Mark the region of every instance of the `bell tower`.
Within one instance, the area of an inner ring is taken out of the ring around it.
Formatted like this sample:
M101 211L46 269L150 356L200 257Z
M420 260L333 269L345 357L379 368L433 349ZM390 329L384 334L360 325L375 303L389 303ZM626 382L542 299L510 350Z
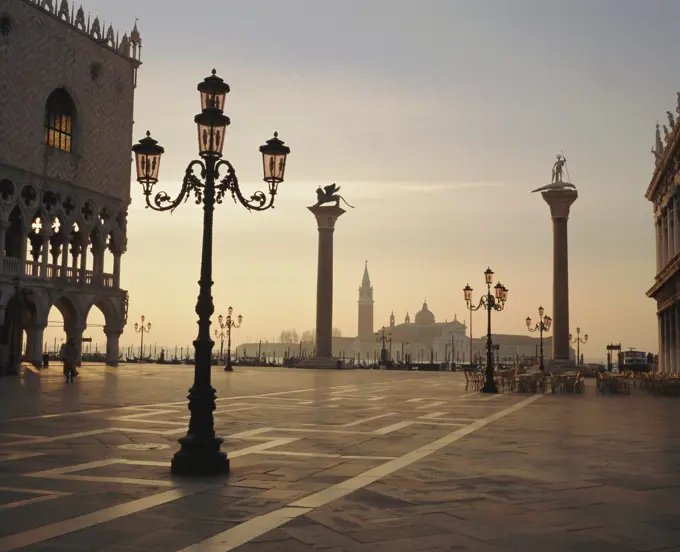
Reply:
M373 288L371 284L366 261L361 287L359 289L358 312L358 336L361 341L374 341L373 320L374 303L373 296Z

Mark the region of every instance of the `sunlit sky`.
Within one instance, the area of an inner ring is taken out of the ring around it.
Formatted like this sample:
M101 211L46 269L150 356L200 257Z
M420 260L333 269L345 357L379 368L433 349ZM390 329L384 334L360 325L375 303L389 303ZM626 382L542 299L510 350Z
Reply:
M555 154L565 151L571 178L580 191L569 221L571 330L578 326L591 337L583 351L587 359L604 358L606 343L657 351L655 303L644 294L654 281L655 253L651 205L643 196L652 174L654 124L675 108L680 82L678 22L680 3L670 0L532 0L409 0L287 0L196 0L186 5L157 0L87 0L85 7L122 31L129 30L136 17L143 41L135 110L135 141L148 129L166 149L161 171L162 188L176 193L186 164L197 155L193 117L200 107L196 84L214 68L232 87L225 110L231 119L224 155L234 164L245 192L257 190L262 168L257 148L277 129L292 151L274 211L250 214L229 199L216 211L214 265L216 311L224 313L229 305L244 316L243 327L233 333L236 341L275 339L283 328L312 329L315 318L317 234L315 219L304 207L313 203L316 186L337 182L353 206L338 222L335 234L335 324L346 336L356 335L358 289L366 259L375 291L375 325L386 325L392 309L399 321L426 302L439 320L468 317L461 289L469 282L478 298L487 265L510 290L506 311L493 315L494 332L525 334L524 318L543 304L552 315L552 232L548 206L531 190L549 182ZM122 286L130 291L130 320L121 344L140 343L131 326L143 313L153 325L147 343L188 345L195 337L202 215L199 207L189 202L171 215L144 211L139 185L133 182L128 251L123 258ZM91 329L95 342L104 336Z

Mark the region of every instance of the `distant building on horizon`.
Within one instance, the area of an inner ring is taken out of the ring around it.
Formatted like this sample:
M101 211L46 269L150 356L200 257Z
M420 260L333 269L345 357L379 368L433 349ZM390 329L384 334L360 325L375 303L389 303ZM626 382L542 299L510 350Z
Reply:
M390 315L388 325L374 326L374 289L371 282L366 261L359 291L357 337L332 337L333 356L337 357L354 358L362 362L373 363L380 355L383 327L386 335L386 346L393 360L400 361L410 356L411 362L446 362L469 363L471 347L473 360L486 357L486 335L469 340L467 323L459 321L455 313L452 321L437 322L435 316L425 301L412 320L409 313L405 315L403 323L397 324L394 312ZM315 343L302 341L298 343L275 343L264 341L255 343L243 343L235 348L235 354L256 357L259 351L261 356L281 358L288 356L313 356ZM539 338L532 335L514 335L492 334L493 343L499 345L498 357L534 357L538 355ZM552 338L547 334L544 338L544 358L548 361L552 348Z

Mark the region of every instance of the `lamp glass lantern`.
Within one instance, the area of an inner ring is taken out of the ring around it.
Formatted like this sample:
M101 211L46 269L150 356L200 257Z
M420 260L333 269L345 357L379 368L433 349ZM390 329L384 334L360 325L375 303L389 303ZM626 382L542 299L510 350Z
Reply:
M501 300L504 304L507 300L507 298L509 290L504 286L502 286L502 293Z
M223 150L226 128L230 123L229 118L223 114L220 110L214 107L208 107L199 114L195 116L195 122L197 125L199 152L200 156L217 157L221 156Z
M216 76L216 72L214 68L212 74L204 79L197 87L201 97L201 110L213 107L223 111L225 106L226 94L230 93L230 88L228 84L223 81L220 77Z
M543 318L544 314L544 309L541 305L538 310L539 314L539 318Z
M484 273L485 277L485 281L487 285L491 285L492 284L494 272L489 268L487 268L487 269Z
M503 289L504 289L501 283L499 281L494 287L496 300L497 299L502 301L503 299Z
M466 302L470 302L471 301L473 288L471 288L468 283L463 290L464 292L464 298Z
M241 325L243 318L244 317L240 314L239 314L237 319L238 321L238 325Z
M273 138L267 141L265 145L261 146L259 149L262 154L263 162L264 181L270 184L270 192L275 193L278 185L283 182L284 178L287 157L290 152L290 148L283 143L278 137L278 132L275 132Z
M161 157L164 152L164 148L159 145L157 141L152 138L148 130L146 136L131 148L135 155L135 162L137 174L137 180L145 186L145 190L150 188L158 181Z
M526 323L527 328L530 328L531 326L532 321L531 317L527 317L525 321Z

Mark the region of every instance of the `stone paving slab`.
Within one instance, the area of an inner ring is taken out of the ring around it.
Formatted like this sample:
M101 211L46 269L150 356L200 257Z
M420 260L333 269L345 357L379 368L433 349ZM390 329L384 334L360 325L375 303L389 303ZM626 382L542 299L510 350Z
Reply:
M192 379L192 367L134 365L117 369L85 366L75 384L65 384L58 368L0 380L0 551L102 551L106 552L329 551L539 550L658 551L680 550L680 506L676 498L680 482L679 401L634 390L633 396L598 396L590 385L585 395L484 395L466 390L461 374L244 368L228 373L215 369L212 380L218 394L216 427L231 457L232 473L227 477L200 480L171 478L168 465L189 422L185 396Z

